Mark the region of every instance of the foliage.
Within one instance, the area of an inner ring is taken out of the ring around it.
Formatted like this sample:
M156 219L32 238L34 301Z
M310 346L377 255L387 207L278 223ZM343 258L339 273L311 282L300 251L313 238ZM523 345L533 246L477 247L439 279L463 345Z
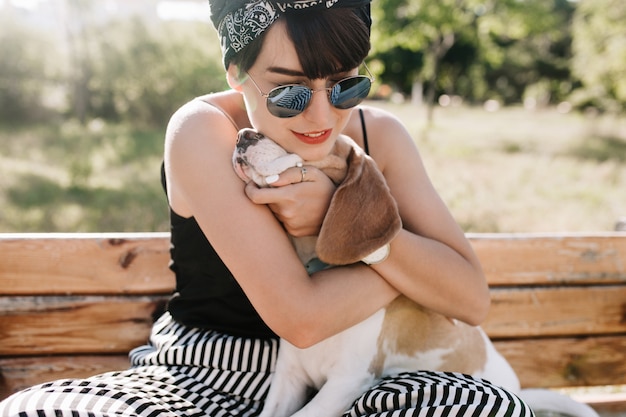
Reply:
M204 39L209 39L213 36L207 24L188 24L163 23L151 28L138 18L127 21L110 22L108 30L112 35L97 40L97 49L100 53L99 59L95 61L92 80L89 85L92 115L112 120L133 122L158 126L164 124L175 109L193 97L207 92L223 90L226 86L224 72L220 64L219 48L208 48Z
M600 108L618 112L626 109L626 3L622 0L580 0L577 9L574 21L574 54L573 70L583 83L583 89L576 98L584 105L593 105Z
M480 21L481 43L485 65L488 89L497 93L496 98L505 103L520 102L525 96L529 87L543 85L538 97L532 97L544 104L561 102L569 92L566 82L570 80L569 61L571 57L571 32L569 26L574 9L571 3L565 0L528 0L521 2L512 0L494 2L492 11Z
M413 85L417 82L423 82L427 84L426 100L429 105L429 121L432 117L432 107L434 103L438 80L443 59L460 37L473 27L475 20L474 8L477 0L380 0L373 6L373 17L377 23L373 38L374 46L379 53L379 57L385 57L385 51L389 50L406 52L411 51L420 55L420 68L415 71L408 71L405 76L415 76L410 81Z
M13 123L17 121L31 122L45 118L49 111L46 104L46 94L53 94L58 81L57 69L47 52L56 50L56 44L48 37L44 33L28 28L7 14L0 14L0 53L2 57L0 61L0 123Z
M69 0L63 27L57 30L40 31L33 25L18 24L20 20L8 15L0 21L3 29L0 33L0 48L3 58L0 62L0 119L7 121L24 122L41 119L46 110L54 111L57 116L69 115L84 124L94 118L116 121L130 121L139 125L163 127L176 108L193 97L209 92L221 90L227 87L221 62L219 44L211 26L207 23L191 22L147 22L137 17L117 20L98 20L92 0Z
M373 21L371 66L379 80L406 95L425 90L427 101L433 105L440 94L459 95L468 103L481 103L491 98L508 105L530 99L545 106L567 100L582 107L591 106L619 113L626 105L626 47L623 40L626 35L626 5L618 0L378 0L372 3ZM0 15L0 50L4 59L0 60L0 120L5 123L28 122L70 116L85 124L93 118L162 127L171 114L180 104L197 95L226 88L217 39L209 23L146 21L138 18L102 19L98 14L103 4L94 0L67 0L62 27L51 32L48 28L22 24L18 15Z
M401 86L408 92L407 85L414 81L422 81L429 89L428 99L432 102L436 91L462 95L466 100L481 101L494 97L505 103L521 102L528 86L543 85L545 100L559 102L569 91L570 72L569 67L571 35L569 24L575 7L567 0L527 0L522 2L515 0L481 1L469 0L381 0L375 4L374 16L378 18L373 37L376 57L395 67L402 66L388 57L399 58L393 51L401 50L404 57L424 55L423 64L403 73L410 81L400 81L397 73L391 81L394 85ZM387 79L391 72L385 68L380 77Z

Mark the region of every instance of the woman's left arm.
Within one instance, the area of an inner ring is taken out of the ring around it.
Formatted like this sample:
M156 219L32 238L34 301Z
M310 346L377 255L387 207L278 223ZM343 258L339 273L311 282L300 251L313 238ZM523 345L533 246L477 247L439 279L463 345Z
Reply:
M488 311L490 302L488 287L478 259L469 242L431 183L415 143L400 121L388 113L378 109L367 108L365 115L370 155L374 158L383 174L398 205L404 228L391 243L390 253L386 261L370 266L403 294L424 306L445 315L476 325L483 321Z

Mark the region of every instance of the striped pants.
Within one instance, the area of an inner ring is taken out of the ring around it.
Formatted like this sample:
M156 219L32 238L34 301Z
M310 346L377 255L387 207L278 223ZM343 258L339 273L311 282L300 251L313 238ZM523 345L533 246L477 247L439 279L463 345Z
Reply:
M68 379L41 384L17 393L0 403L0 417L200 417L250 417L259 415L269 387L278 349L278 341L240 338L216 332L186 327L178 324L166 313L154 325L149 344L135 349L130 354L132 367L125 371L108 373L80 380ZM515 396L485 381L459 374L419 371L399 375L385 379L358 398L343 417L457 416L494 417L531 417L532 413L526 405Z

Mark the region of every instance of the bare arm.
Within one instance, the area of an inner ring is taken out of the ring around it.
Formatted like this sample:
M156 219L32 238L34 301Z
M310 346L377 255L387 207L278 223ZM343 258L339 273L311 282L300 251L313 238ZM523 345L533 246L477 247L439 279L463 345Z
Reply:
M420 304L446 315L473 324L479 324L486 316L489 306L489 291L480 264L468 241L432 185L414 142L399 121L380 110L370 109L366 114L370 153L377 162L398 204L403 223L403 231L392 241L390 255L387 260L372 267L401 292Z
M415 144L403 125L394 117L384 111L368 108L365 116L367 125L370 153L383 173L395 199L398 204L403 223L403 229L393 241L390 255L383 263L370 266L399 291L420 304L447 316L456 318L471 324L479 324L486 316L490 304L488 289L478 260L469 243L432 185ZM315 214L324 213L331 195L327 193L323 183L324 173L316 172L316 177L305 185L311 188L307 191L304 184L298 184L294 187L281 187L271 190L248 187L248 195L256 204L268 204L289 231L291 225L297 225L298 230L319 230L322 215L318 218ZM345 133L362 143L360 120L355 112ZM299 172L296 168L285 172L276 186L299 182ZM291 211L297 201L310 201L310 205Z
M231 159L237 132L223 114L213 107L199 101L194 101L183 107L171 120L166 137L165 159L169 198L173 209L182 216L194 216L205 234L266 323L278 334L298 346L309 346L362 320L395 298L398 292L374 270L363 265L356 265L324 271L309 277L299 260L281 225L268 207L252 203L244 191L244 184L233 171Z

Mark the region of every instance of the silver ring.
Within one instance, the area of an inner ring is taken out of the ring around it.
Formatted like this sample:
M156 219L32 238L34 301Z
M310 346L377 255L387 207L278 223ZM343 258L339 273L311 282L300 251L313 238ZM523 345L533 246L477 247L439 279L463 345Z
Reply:
M307 171L306 167L302 167L301 170L301 181L299 182L304 182L305 180L305 178Z

